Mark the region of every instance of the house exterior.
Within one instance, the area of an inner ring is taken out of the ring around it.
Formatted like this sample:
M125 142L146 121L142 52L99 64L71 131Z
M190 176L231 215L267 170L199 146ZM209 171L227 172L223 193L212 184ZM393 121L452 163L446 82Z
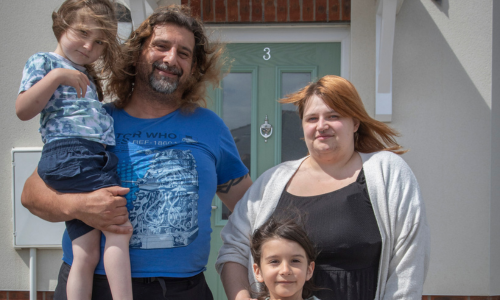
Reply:
M425 203L431 234L431 261L424 289L425 299L500 299L500 217L500 129L500 86L500 2L491 0L184 0L124 0L135 26L154 6L175 3L189 5L194 13L204 20L213 37L228 43L228 49L236 53L253 47L260 52L254 64L266 64L283 54L289 62L287 66L277 70L282 73L308 73L310 79L331 72L348 78L357 88L368 112L373 116L390 124L402 134L398 141L410 151L403 155L418 179ZM37 249L34 265L34 250L14 248L11 148L43 146L38 133L38 118L23 123L15 115L14 105L25 61L35 52L55 50L56 42L51 29L51 13L64 1L60 0L17 0L0 2L0 55L0 90L6 106L0 113L1 128L0 163L4 171L0 176L0 199L3 208L0 212L0 299L28 299L30 287L38 292L38 299L52 299L62 255L61 249ZM252 138L248 143L258 143L248 154L253 177L282 159L282 138L288 134L278 122L282 115L275 103L281 93L275 92L263 103L250 103L247 110ZM220 284L212 270L217 248L217 233L224 224L224 212L220 204L214 199L214 228L212 252L207 277L217 299L224 299ZM311 61L299 66L293 54L307 44L326 47L319 55L324 58L315 69ZM224 93L211 90L213 101L208 105L230 122L230 115L221 103ZM252 61L235 65L230 73L253 74L264 67L252 68ZM258 131L266 115L275 132L266 142ZM275 153L269 158L260 154L267 146ZM253 87L254 93L268 88ZM251 96L258 101L265 96ZM332 61L330 70L323 68ZM30 286L30 277L36 279Z

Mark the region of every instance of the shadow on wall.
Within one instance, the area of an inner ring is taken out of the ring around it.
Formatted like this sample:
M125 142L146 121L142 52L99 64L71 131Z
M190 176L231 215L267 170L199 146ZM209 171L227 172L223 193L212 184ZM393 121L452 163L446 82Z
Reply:
M450 294L455 295L486 295L489 291L489 247L489 235L490 203L491 111L474 83L422 3L423 1L405 1L397 17L395 33L393 84L393 126L401 132L400 144L412 151L402 157L410 164L419 182L426 205L432 239L431 246L431 263L425 286L424 293L428 295ZM433 1L448 18L449 0ZM476 47L464 32L461 42L462 46ZM457 22L461 20L446 20Z
M432 0L441 11L449 18L448 12L449 10L449 0Z

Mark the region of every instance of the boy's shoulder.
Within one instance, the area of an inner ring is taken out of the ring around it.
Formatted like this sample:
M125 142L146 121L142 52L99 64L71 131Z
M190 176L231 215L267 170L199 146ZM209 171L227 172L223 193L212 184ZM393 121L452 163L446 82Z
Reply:
M32 55L28 60L26 64L26 67L34 66L36 68L51 69L58 68L73 69L78 70L84 72L86 68L76 66L68 60L61 56L55 53L51 52L39 52Z
M58 57L49 52L39 52L34 54L28 59L28 63L43 62L45 62L58 61Z

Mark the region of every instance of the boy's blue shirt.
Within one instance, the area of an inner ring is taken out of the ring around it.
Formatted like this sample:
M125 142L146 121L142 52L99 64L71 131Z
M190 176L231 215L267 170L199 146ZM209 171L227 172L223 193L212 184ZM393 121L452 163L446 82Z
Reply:
M19 90L19 93L26 91L43 78L51 71L57 68L61 68L80 71L89 77L90 82L85 97L81 98L77 98L77 93L75 88L71 86L59 85L45 107L40 114L40 131L43 143L48 143L54 140L69 138L81 138L107 145L115 145L113 126L113 120L106 112L98 98L95 85L92 78L84 67L75 64L63 57L53 52L47 53L40 52L31 56L27 62L23 71L23 76Z

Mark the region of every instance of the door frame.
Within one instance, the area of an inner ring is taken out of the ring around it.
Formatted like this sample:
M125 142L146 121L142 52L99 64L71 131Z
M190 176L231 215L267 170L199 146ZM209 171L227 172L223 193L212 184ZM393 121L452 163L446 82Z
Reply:
M210 41L219 41L225 43L298 43L341 42L341 77L350 80L350 44L351 36L349 24L339 24L331 25L327 24L315 25L249 25L224 25L219 24L215 25L206 25L206 31L209 35Z
M271 44L278 43L311 43L336 42L341 44L341 65L340 74L343 78L350 79L350 64L351 36L349 24L335 24L285 25L281 24L277 25L257 25L251 24L239 25L207 24L205 26L207 35L211 41L216 41L224 43L267 43ZM214 218L214 225L220 228L224 226L228 221L222 220L221 209L216 209L222 206L220 199L216 196L214 202L215 213L212 217ZM226 299L221 281L217 279L217 290L213 290L214 298ZM243 66L237 68L233 66L232 71L249 71ZM220 116L221 108L217 106L213 108ZM252 113L252 125L256 120L256 113ZM254 106L257 102L252 99L252 111L256 111ZM252 137L252 145L256 145L255 140L258 137ZM253 76L257 76L257 70L252 70ZM220 90L219 90L215 96L220 99ZM316 72L309 67L305 68L311 69L313 77ZM274 157L275 162L280 160L279 156ZM277 68L276 72L282 72L283 70ZM254 85L258 83L254 77ZM251 95L258 96L255 92ZM276 119L281 119L281 114ZM253 159L252 164L257 163Z
M324 24L314 25L276 24L256 25L252 24L238 25L212 24L205 24L206 32L210 40L225 43L308 43L337 42L341 44L341 77L350 80L350 44L351 36L349 24ZM220 210L216 209L215 226L223 226L228 222L223 220ZM274 156L275 164L280 162L281 158L279 153ZM215 207L221 207L222 203L216 196ZM218 115L221 115L221 108L216 106L215 110ZM255 99L252 99L252 110L255 110ZM278 137L282 134L277 132L276 143L279 144ZM281 115L276 115L275 120L281 120ZM254 122L255 114L252 112L252 122ZM252 137L252 146L254 144L256 137ZM219 91L215 97L220 98ZM278 144L276 149L281 149ZM254 77L256 72L253 69ZM314 74L316 70L311 70ZM253 93L255 98L257 93ZM283 70L277 70L278 73ZM255 181L256 177L251 179ZM233 71L237 71L233 67ZM256 79L253 83L256 84Z

